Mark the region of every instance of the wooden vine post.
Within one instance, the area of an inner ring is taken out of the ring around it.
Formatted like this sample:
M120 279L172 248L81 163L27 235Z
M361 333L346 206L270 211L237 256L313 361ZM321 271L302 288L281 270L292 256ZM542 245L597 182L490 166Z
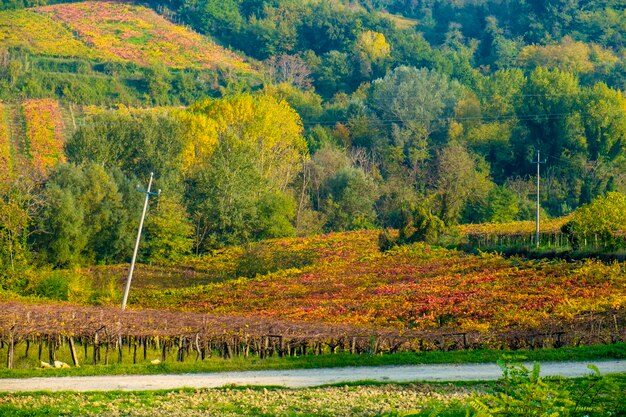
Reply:
M77 354L76 352L75 343L73 336L69 336L69 345L71 357L73 362L74 366L78 367L80 366Z
M12 327L10 332L9 333L8 347L7 356L7 367L8 369L12 369L14 368L14 364L15 344L14 327Z

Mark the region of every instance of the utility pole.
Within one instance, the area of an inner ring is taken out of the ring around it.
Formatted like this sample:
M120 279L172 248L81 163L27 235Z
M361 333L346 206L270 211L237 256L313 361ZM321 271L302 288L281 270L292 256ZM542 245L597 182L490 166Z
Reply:
M539 248L540 221L540 165L545 164L548 160L540 161L540 150L537 150L537 161L533 161L531 162L537 164L537 184L536 207L536 232L535 237L536 247Z
M150 192L154 174L151 172L148 186L147 190L137 190L146 194L143 210L139 226L133 254L129 272L123 297L122 306L122 310L125 310L130 288L133 273L135 264L144 221L148 205L150 195L156 195L160 194L161 190L156 193Z

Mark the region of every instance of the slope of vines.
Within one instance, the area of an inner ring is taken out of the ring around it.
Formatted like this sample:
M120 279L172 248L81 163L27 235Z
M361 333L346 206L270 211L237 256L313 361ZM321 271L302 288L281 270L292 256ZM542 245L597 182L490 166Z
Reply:
M46 345L51 355L64 343L83 346L96 363L100 363L100 348L122 355L124 345L135 352L148 347L162 349L164 359L174 349L181 358L195 353L198 359L216 353L225 357L256 355L300 355L315 352L349 351L354 353L493 348L552 347L570 345L610 343L626 339L626 263L605 264L591 260L576 262L554 261L532 261L489 254L477 256L420 244L406 246L382 253L377 250L377 231L363 231L268 241L246 247L231 248L204 258L193 258L182 264L147 268L139 265L137 284L131 292L130 304L134 310L123 312L117 306L94 307L65 304L44 304L0 303L0 340L11 347L20 343ZM101 279L109 267L100 267L80 272ZM119 277L121 267L113 267L110 272ZM163 285L173 279L178 285Z
M312 322L357 325L374 325L406 330L430 331L441 329L486 332L512 328L540 328L551 318L565 320L590 312L600 313L614 309L626 309L626 265L622 263L606 264L592 260L576 262L556 261L535 261L503 257L496 254L473 255L420 244L405 246L381 254L377 247L377 232L351 232L262 243L247 250L237 249L190 263L197 269L205 268L223 271L230 268L232 277L249 277L206 285L185 287L165 290L145 288L134 292L131 299L132 304L147 308L161 307L216 314L238 314ZM288 268L272 268L274 255L284 259L308 259L307 263L294 263Z

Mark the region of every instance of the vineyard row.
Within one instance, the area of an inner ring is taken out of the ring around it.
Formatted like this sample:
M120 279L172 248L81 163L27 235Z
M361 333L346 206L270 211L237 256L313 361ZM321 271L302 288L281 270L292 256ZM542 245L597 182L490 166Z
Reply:
M621 311L599 314L588 314L568 321L558 320L549 321L534 329L505 329L495 332L458 332L454 329L444 328L421 332L399 329L365 328L317 323L293 323L269 319L151 311L125 311L80 307L28 305L8 303L0 306L0 311L5 318L0 325L0 348L7 349L6 364L8 368L14 368L16 347L25 343L24 351L27 358L32 345L37 347L39 361L46 351L51 362L55 361L60 348L69 348L74 365L79 365L77 350L81 349L92 364L108 364L110 355L115 355L120 363L125 355L132 355L133 361L146 360L148 351L158 351L163 362L173 354L178 362L194 356L197 361L216 355L223 358L285 356L346 352L357 354L373 354L406 351L458 350L483 348L510 349L571 346L613 343L626 340L626 312Z
M466 237L469 245L479 248L498 247L536 247L536 237L535 233L485 233L483 234L471 234ZM540 233L539 238L539 245L542 247L567 250L571 249L571 245L565 233L553 231L554 232ZM598 235L594 235L580 242L579 250L588 250L601 251L607 249L607 244ZM611 242L613 247L626 248L626 234L620 232L614 236L615 242Z

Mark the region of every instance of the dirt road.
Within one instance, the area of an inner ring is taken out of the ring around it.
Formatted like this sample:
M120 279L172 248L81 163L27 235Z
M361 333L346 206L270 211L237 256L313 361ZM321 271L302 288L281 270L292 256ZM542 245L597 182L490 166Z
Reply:
M390 382L495 380L501 376L501 371L496 364L446 364L440 365L389 366L379 367L360 367L257 371L193 374L106 376L6 379L0 379L0 392L43 391L109 391L113 390L132 391L172 389L185 387L194 388L208 388L229 385L240 385L281 386L295 388L366 380ZM556 375L567 377L583 376L590 373L587 364L592 363L598 366L602 373L626 373L626 360L541 363L541 376Z

